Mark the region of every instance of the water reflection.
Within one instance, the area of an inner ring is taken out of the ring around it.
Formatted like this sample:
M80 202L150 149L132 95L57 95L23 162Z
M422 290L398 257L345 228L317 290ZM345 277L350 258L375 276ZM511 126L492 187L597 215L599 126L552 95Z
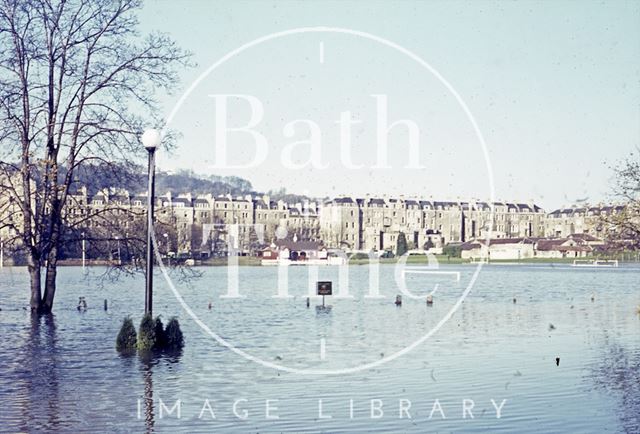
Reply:
M605 334L602 359L599 364L594 367L592 371L593 380L597 387L618 399L616 408L621 424L625 431L629 433L634 432L640 428L640 351L630 351L618 342Z
M31 315L27 338L21 351L19 350L20 358L16 367L16 371L24 371L27 375L22 376L18 386L19 391L22 420L21 430L35 429L32 424L33 420L41 421L42 425L37 429L52 430L60 427L59 410L60 399L59 388L59 357L56 334L56 327L54 315L50 314L45 316Z
M144 382L144 415L146 432L151 433L153 430L155 424L154 413L153 388L153 364L151 358L143 355L141 357L141 366ZM139 403L139 416L141 411Z
M144 386L144 396L142 400L138 402L138 416L139 420L143 417L142 413L144 412L145 430L148 433L154 432L155 422L155 411L154 394L153 371L158 364L163 369L179 362L182 355L182 349L168 351L147 351L138 353L138 357L142 374Z

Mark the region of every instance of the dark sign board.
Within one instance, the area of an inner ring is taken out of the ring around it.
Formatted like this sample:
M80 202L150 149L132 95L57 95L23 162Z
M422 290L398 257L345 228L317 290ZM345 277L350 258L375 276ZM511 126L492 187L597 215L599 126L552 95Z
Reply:
M330 281L321 281L317 282L317 295L325 296L328 295L332 295L332 282Z

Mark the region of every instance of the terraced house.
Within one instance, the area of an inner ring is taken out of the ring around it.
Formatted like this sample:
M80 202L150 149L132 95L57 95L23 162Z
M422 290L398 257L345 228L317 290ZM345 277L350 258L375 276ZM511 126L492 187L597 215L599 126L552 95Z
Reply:
M577 234L589 234L603 239L601 213L615 213L624 210L623 206L576 207L558 209L547 215L537 204L519 202L443 201L398 197L372 197L356 198L345 196L326 200L320 204L310 201L302 203L287 203L281 200L275 201L268 196L224 196L181 194L175 195L169 192L156 197L156 219L159 245L164 252L201 257L228 254L230 247L238 254L254 254L278 239L292 239L294 235L301 240L321 242L327 248L338 248L355 251L396 251L398 239L402 232L410 249L438 249L449 243L462 243L485 238L490 230L493 239L536 238L564 238ZM67 223L82 231L100 233L103 239L111 233L136 234L143 230L147 198L145 194L133 195L124 189L109 188L90 195L84 187L68 197L64 218ZM8 241L15 233L13 226L20 223L20 212L6 195L0 195L1 220L6 222L0 230L0 237Z
M560 238L569 236L570 234L583 233L592 235L599 238L605 238L607 229L602 223L601 216L603 215L620 213L626 208L622 205L601 205L599 206L571 207L558 209L548 214L545 223L545 235L548 237L555 237Z
M545 214L542 208L534 204L496 202L492 204L479 201L458 202L425 200L398 198L373 198L355 199L346 196L325 201L320 212L321 237L329 247L339 247L357 250L395 250L398 235L402 232L413 248L422 249L427 248L439 238L440 243L463 242L472 239L484 237L491 228L493 238L524 237L537 237L545 235Z

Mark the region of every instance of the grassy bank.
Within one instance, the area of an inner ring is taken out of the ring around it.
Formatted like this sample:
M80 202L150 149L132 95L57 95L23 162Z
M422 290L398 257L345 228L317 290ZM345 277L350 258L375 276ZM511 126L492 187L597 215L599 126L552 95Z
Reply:
M238 265L243 266L257 266L261 265L261 259L257 257L251 256L237 256L238 261ZM208 266L227 266L228 262L228 258L212 258L205 260L197 262L197 265Z
M519 260L515 259L499 260L491 260L491 264L549 264L553 263L566 264L572 264L575 258L527 258ZM445 255L434 255L439 264L468 264L473 265L477 263L457 257L449 257ZM228 262L228 258L212 258L196 262L196 266L227 266ZM261 266L261 259L253 256L241 256L237 258L239 266ZM428 258L423 255L414 255L408 257L406 263L414 265L424 264L428 264ZM105 260L99 261L94 260L92 261L87 261L87 266L105 266L116 265L116 261L109 261ZM368 258L359 257L348 260L350 265L365 265L369 264ZM62 266L81 266L81 260L72 259L58 262ZM379 258L379 264L396 264L399 258ZM626 262L636 262L619 260L621 263ZM578 258L581 259L596 259L594 258Z
M442 264L456 264L469 263L469 261L456 257L448 257L445 255L434 255L438 262ZM428 260L427 256L423 255L414 255L408 257L406 263L409 264L428 264ZM369 263L369 258L353 258L349 260L349 265L364 265ZM380 258L378 263L385 264L395 264L398 260L398 258Z
M526 258L518 260L516 259L492 260L489 262L492 264L551 264L549 263L572 264L576 258ZM473 265L478 264L467 259L463 259L458 257L449 257L445 255L434 255L439 264L468 264ZM423 255L416 255L407 257L407 264L428 264L428 258ZM352 265L361 265L368 264L368 259L352 259L348 262ZM378 261L382 264L395 264L399 258L382 258ZM578 258L581 259L596 259L594 258ZM605 258L597 258L601 260ZM626 262L621 260L620 260L620 262Z

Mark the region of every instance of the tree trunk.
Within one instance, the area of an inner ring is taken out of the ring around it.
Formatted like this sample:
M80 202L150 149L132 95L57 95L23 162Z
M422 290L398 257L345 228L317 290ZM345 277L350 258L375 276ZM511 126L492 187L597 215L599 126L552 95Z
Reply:
M41 313L42 311L41 281L41 268L38 260L31 255L29 255L28 262L28 269L30 276L31 297L30 302L31 311L34 312Z
M49 314L52 310L54 298L56 290L57 262L57 249L55 246L49 255L49 259L47 262L44 294L42 306L42 311Z

